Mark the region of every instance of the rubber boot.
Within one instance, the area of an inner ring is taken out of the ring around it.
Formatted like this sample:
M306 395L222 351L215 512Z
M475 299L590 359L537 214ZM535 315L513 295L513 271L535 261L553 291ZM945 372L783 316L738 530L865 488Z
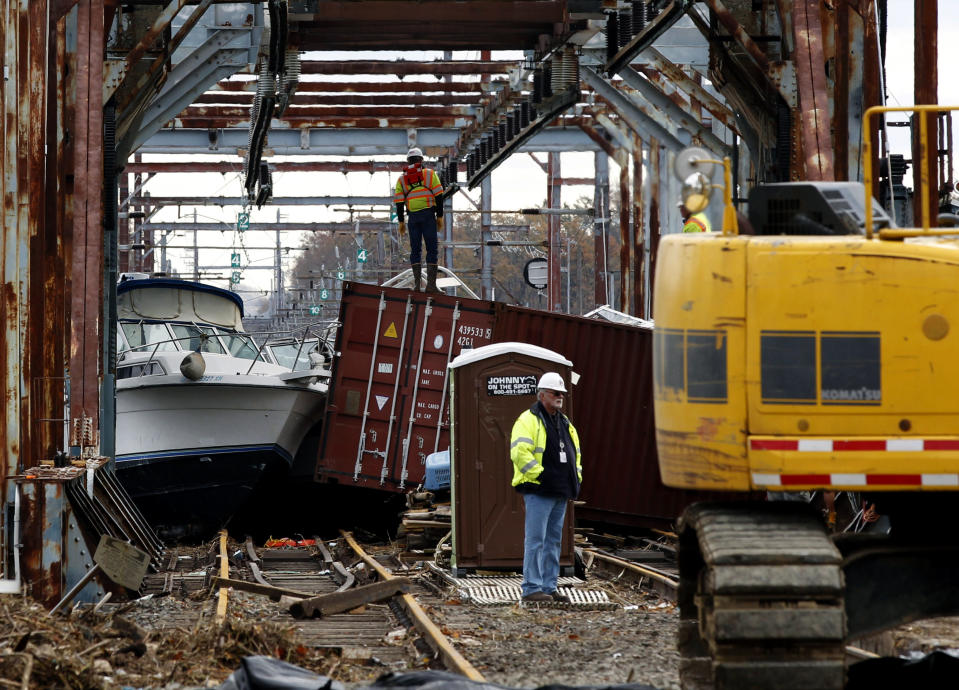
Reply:
M413 279L413 290L419 292L421 289L421 264L417 263L415 264L411 264Z
M437 287L436 282L438 267L436 263L427 263L427 277L426 292L431 293L442 293L442 291Z

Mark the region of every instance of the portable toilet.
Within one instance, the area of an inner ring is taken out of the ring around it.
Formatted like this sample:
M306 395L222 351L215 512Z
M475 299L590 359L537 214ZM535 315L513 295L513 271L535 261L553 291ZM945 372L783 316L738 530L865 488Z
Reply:
M462 353L450 363L450 393L452 550L451 565L455 576L477 570L522 570L525 510L522 495L511 486L513 468L510 458L510 439L512 427L518 416L536 402L536 385L543 372L556 371L563 377L569 391L563 412L575 422L573 411L572 362L556 352L526 343L506 342L488 345ZM561 573L573 574L573 507L570 503L566 515L560 559Z

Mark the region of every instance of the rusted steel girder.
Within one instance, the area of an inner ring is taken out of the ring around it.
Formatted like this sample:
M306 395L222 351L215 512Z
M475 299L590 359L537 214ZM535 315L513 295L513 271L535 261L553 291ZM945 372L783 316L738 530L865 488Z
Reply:
M655 269L658 247L662 232L660 219L661 207L661 183L663 171L669 168L663 159L668 156L668 151L655 139L651 139L649 147L648 157L649 165L649 224L647 234L647 240L649 247L649 274L651 278L655 276ZM648 286L648 304L652 310L653 298L654 280L650 279ZM650 313L647 317L654 319L656 314Z
M399 2L395 0L367 0L363 2L352 0L327 0L322 2L315 12L291 10L289 16L290 21L300 24L300 32L304 33L315 25L315 31L324 32L344 24L368 25L372 22L410 23L422 28L435 23L458 22L470 29L470 24L476 22L485 23L495 19L505 25L524 23L549 27L553 22L563 22L566 5L566 0L515 0L507 2L500 0L473 0L469 2L452 3L447 0L415 0L407 2ZM383 40L389 44L389 33L383 33Z
M399 161L393 162L373 161L318 161L296 162L286 161L270 162L271 172L340 172L344 173L355 172L371 173L378 172L401 172L407 163ZM238 163L222 162L140 162L128 163L123 170L127 173L230 173L239 172Z
M158 38L169 26L173 19L185 5L188 0L175 0L160 12L153 24L141 38L137 45L126 55L126 72L130 71L144 54L151 48Z
M327 95L307 94L297 91L290 102L291 107L316 106L384 106L399 105L426 106L433 105L450 106L480 104L484 97L482 93L459 94L417 94L412 93L394 94L367 94ZM214 104L252 106L254 93L213 93L202 94L193 101L193 105L205 105Z
M319 117L296 117L284 116L281 121L292 128L328 128L387 129L391 128L406 129L426 128L447 129L464 126L466 122L465 118L445 117L340 117L333 116ZM221 129L249 126L248 112L246 117L241 118L195 117L191 116L179 117L174 120L177 126L186 128Z
M315 117L355 118L370 117L384 118L397 117L475 117L477 111L470 107L442 106L402 106L380 107L346 106L332 105L328 107L320 106L299 106L292 104L285 112L281 120ZM247 117L251 114L249 108L233 106L192 106L181 112L180 119L208 118L230 118Z
M822 25L819 14L820 0L795 0L793 11L793 26L795 46L794 60L800 107L798 115L801 128L801 139L805 171L805 179L813 181L830 181L835 179L830 117L825 70L826 66L822 40Z
M862 110L864 111L870 107L883 104L883 95L880 88L881 82L881 69L876 0L859 0L858 14L861 19L863 51L860 59L863 96ZM879 129L875 127L869 133L872 155L872 170L879 170ZM858 156L855 177L850 169L850 179L861 179L862 156ZM879 198L878 176L873 177L873 187L869 192L875 198ZM863 137L860 135L856 151L861 151ZM851 74L856 74L856 63L852 62L850 69ZM900 225L903 219L898 219Z
M738 134L739 130L732 111L724 105L678 66L670 61L656 49L651 47L646 50L642 55L648 62L649 66L636 65L638 69L649 76L651 67L665 75L674 85L691 97L696 99L702 106L727 127Z
M913 216L919 216L914 224L937 226L937 219L939 203L938 178L938 118L936 113L926 113L927 140L923 143L919 136L919 114L913 130L913 143L912 150L914 186ZM938 73L937 69L938 49L938 3L921 0L914 0L914 101L916 105L938 104ZM924 194L919 183L923 152L928 157L925 175L928 186Z
M309 61L301 63L302 74L341 75L381 74L398 75L444 75L503 74L521 64L516 61L444 61L424 62L377 60L354 60L350 61Z
M0 4L0 44L3 48L3 77L0 81L0 143L0 196L2 203L0 214L0 335L3 363L0 369L0 390L3 396L4 418L0 425L0 446L4 455L0 468L1 480L16 472L24 459L37 452L36 418L39 407L31 395L35 377L49 375L44 354L43 251L46 183L45 160L46 64L47 51L46 2L26 3L2 0Z
M74 193L71 281L70 358L70 417L73 424L88 418L91 429L99 429L100 387L99 369L102 292L103 245L102 219L103 215L103 116L102 103L104 24L103 0L81 0L78 4L77 37L74 72L76 79L75 118L73 127Z
M455 93L485 93L491 91L493 86L502 87L508 83L500 79L489 82L472 81L468 82L421 81L367 82L300 81L295 93L408 93L419 94L432 92ZM222 81L212 87L208 92L243 92L256 93L257 80L236 81Z
M633 274L634 278L633 293L633 315L646 318L645 309L646 278L645 263L645 242L643 192L643 143L641 138L634 135L635 143L632 156L632 165L633 169L632 184L633 245Z
M704 0L705 4L714 12L718 21L722 24L765 74L769 73L769 62L768 58L761 48L754 42L745 29L737 20L735 16L725 5L721 0ZM800 3L805 0L795 0Z
M630 158L627 151L623 149L618 149L615 160L619 168L620 259L621 278L620 287L620 310L629 314L634 314L634 306L632 302L630 286L632 278L631 261L632 243L630 237L630 219L631 215L629 166Z
M71 114L66 103L66 85L69 79L66 67L68 54L66 22L53 19L47 24L48 36L46 83L46 170L45 211L40 243L32 259L42 273L42 281L34 281L31 290L31 304L43 306L39 326L35 328L41 335L42 362L32 379L31 410L37 425L37 441L32 459L53 457L56 451L63 448L63 430L66 414L64 399L66 390L64 372L66 367L68 347L66 328L68 301L68 277L65 270L68 260L65 248L65 229L68 225L70 203L66 188L67 178L72 172L72 166L65 154L66 131ZM39 22L46 4L42 2L31 8ZM42 112L37 108L31 115Z

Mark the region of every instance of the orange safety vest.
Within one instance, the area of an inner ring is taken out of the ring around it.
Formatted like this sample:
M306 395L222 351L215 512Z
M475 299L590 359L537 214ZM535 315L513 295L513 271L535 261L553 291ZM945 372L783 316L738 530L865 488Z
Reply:
M396 184L393 199L394 204L405 203L408 211L413 212L433 207L436 203L436 199L442 192L442 186L438 175L435 171L425 168L407 174L401 175Z

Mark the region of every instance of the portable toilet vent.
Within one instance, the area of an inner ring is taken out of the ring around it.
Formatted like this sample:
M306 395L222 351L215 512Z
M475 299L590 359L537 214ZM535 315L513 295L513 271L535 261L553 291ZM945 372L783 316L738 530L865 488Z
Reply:
M434 453L427 456L425 460L425 470L424 489L428 491L444 490L449 489L451 485L450 460L450 453L448 448L447 450Z

